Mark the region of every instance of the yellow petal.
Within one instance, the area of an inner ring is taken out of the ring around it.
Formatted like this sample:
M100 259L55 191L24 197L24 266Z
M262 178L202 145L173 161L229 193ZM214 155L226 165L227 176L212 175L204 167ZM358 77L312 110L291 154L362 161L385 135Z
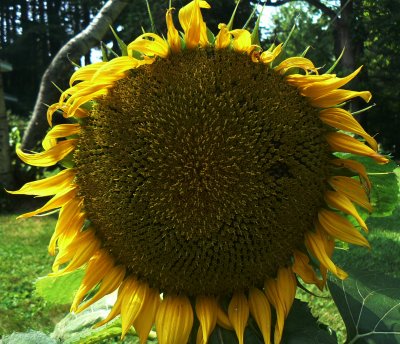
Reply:
M318 214L318 219L321 225L326 232L330 235L343 241L361 246L370 247L368 242L354 227L347 219L340 215L334 212L325 209L321 209Z
M317 98L312 98L310 102L313 106L317 107L326 108L330 107L335 106L356 97L361 97L364 101L369 102L372 97L370 91L356 91L340 89L337 89Z
M319 115L321 120L326 124L341 130L348 131L353 133L359 135L365 139L374 151L377 151L378 147L376 140L369 135L365 131L361 126L350 113L343 109L339 108L329 108L331 109L322 110Z
M208 45L207 30L206 25L203 19L200 8L210 8L209 4L205 1L195 0L185 6L181 8L178 15L180 23L183 29L185 34L185 40L187 49L193 49L199 46L204 47Z
M101 282L99 290L86 302L79 307L76 311L78 313L82 311L106 295L110 294L116 290L121 284L124 278L126 271L124 266L118 265L120 266L113 267L110 272L106 274Z
M307 232L305 235L305 243L308 249L315 258L326 268L334 274L339 278L343 280L349 275L345 272L334 264L327 253L326 250L323 238L319 232L314 233L312 232Z
M193 312L192 307L188 298L184 296L166 296L161 303L157 312L155 323L156 327L158 340L160 344L187 344L193 323Z
M388 159L381 155L376 152L372 149L356 139L348 135L342 133L336 132L326 134L326 139L331 148L332 151L338 152L342 152L356 154L362 156L366 156L372 158L379 163L387 163Z
M263 292L256 288L251 288L249 292L249 296L248 300L250 312L252 316L256 322L263 336L264 342L266 344L270 344L271 326L271 312L270 305L266 296Z
M348 214L353 216L364 230L368 231L367 225L361 217L355 207L347 197L341 193L333 191L327 190L324 195L326 203L331 207L342 211Z
M62 236L70 240L64 240L64 246L66 246L80 231L83 225L85 219L82 210L82 200L78 198L73 198L68 202L61 208L55 230L52 236L50 241L48 250L50 255L54 256L55 254L57 240Z
M281 43L272 50L274 51L265 51L260 55L260 59L262 63L267 64L273 62L277 56L281 53L283 44Z
M359 174L359 175L366 184L366 185L369 191L371 188L371 184L369 179L367 173L365 166L357 161L348 159L334 159L330 161L332 162L331 163L339 167L343 167L353 171Z
M45 137L42 142L42 145L45 150L48 150L53 147L56 146L58 137L59 138L63 138L68 136L75 135L79 133L81 128L79 124L61 124L54 127L49 131Z
M298 68L303 70L307 73L309 72L307 71L312 71L317 72L317 70L313 64L310 60L303 57L290 57L281 62L281 63L273 69L283 75L284 74L288 71L293 68Z
M289 84L297 87L301 89L317 82L321 82L322 81L331 79L336 77L336 75L334 74L311 75L295 74L291 74L287 76L286 75L285 79Z
M236 292L232 297L228 307L228 314L229 320L233 327L235 331L238 338L239 344L244 344L244 331L247 324L248 319L249 315L249 307L246 296L242 293Z
M341 78L336 77L334 78L330 78L327 80L316 82L305 87L301 89L301 94L307 97L316 98L320 97L332 91L337 89L351 81L360 71L362 67L360 67L352 73L345 77Z
M121 283L126 269L114 266L114 261L111 257L110 254L103 249L100 249L91 257L85 270L85 275L78 290L75 295L74 300L71 306L71 311L80 312L105 295L115 291ZM101 284L100 288L92 298L78 309L78 305L80 304L87 293L100 283L101 280Z
M246 53L252 50L253 45L251 43L251 33L248 31L244 29L238 29L230 31L230 33L233 37L233 40L232 45L234 50L238 52L246 52Z
M228 316L222 308L218 305L217 312L217 324L225 329L229 330L233 330L234 329L228 317Z
M91 257L95 254L98 249L100 248L101 242L95 235L94 231L91 228L85 231L78 234L70 243L70 244L59 250L55 260L52 267L53 272L48 276L61 276L66 274L77 269L89 261ZM68 262L69 261L68 265L63 269L59 271L59 266Z
M294 275L290 267L286 268L281 267L278 271L277 279L268 279L265 284L265 292L267 297L269 301L274 307L276 311L277 318L274 335L274 343L279 344L281 340L282 335L284 326L284 322L288 314L293 303L296 291L296 280Z
M155 289L149 289L148 294L146 301L143 306L139 314L135 320L134 319L133 325L138 334L140 338L140 344L144 344L147 343L147 339L153 325L160 303L160 298L159 291Z
M149 293L149 287L147 283L137 281L133 276L128 277L124 286L124 293L121 305L122 332L121 339L123 339L135 320L136 320L144 304Z
M69 140L65 140L60 142L49 150L39 153L35 153L31 154L22 152L22 150L17 146L16 152L18 156L21 160L27 164L34 166L42 167L46 167L51 166L63 159L75 149L78 140L74 139Z
M167 42L159 36L153 33L146 33L141 35L128 45L128 51L138 51L145 55L152 56L158 56L162 58L168 57L169 51L169 47ZM147 38L152 38L150 39Z
M295 249L293 256L294 256L294 263L291 270L301 277L303 281L309 284L315 284L321 291L325 284L323 280L318 279L315 271L309 263L309 257L305 254Z
M94 325L94 328L97 328L107 323L113 319L121 313L121 308L122 302L124 295L124 287L128 280L124 280L120 286L118 290L118 294L117 299L109 314L108 314L106 318Z
M86 81L90 80L100 67L104 66L108 62L97 62L82 67L75 71L72 75L70 79L70 87L72 87L75 82L78 81Z
M228 48L231 42L231 34L230 34L226 24L219 24L218 27L220 31L219 32L216 37L215 44L215 50L222 49Z
M370 212L372 211L372 208L368 198L367 193L362 184L358 181L352 178L343 176L335 176L328 179L329 184L336 190L342 193L348 197L352 201L365 208Z
M75 197L77 191L76 186L72 186L63 190L57 194L52 198L43 206L37 210L20 215L18 218L26 218L31 217L37 215L41 213L44 213L54 209L59 208L66 204L69 201Z
M196 314L201 326L203 343L206 344L210 335L214 329L216 325L217 319L217 309L218 307L216 299L214 297L198 296L196 300Z
M20 189L16 191L7 191L8 193L13 194L20 194L40 196L47 196L54 195L64 190L70 186L75 176L75 171L72 169L67 169L59 172L57 175L40 180L35 181L27 183Z
M170 48L172 52L177 53L181 51L181 39L178 31L175 27L173 21L172 14L173 8L169 8L171 9L168 9L166 14L167 34L167 40Z

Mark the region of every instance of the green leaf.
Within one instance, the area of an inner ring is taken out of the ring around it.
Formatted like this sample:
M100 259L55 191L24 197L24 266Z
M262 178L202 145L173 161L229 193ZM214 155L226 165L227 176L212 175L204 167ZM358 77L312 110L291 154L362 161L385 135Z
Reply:
M38 279L35 283L36 290L35 291L37 295L45 299L48 303L62 305L71 303L73 299L75 293L79 287L82 280L84 274L84 270L77 270L77 271L58 277L52 277L48 276L44 277Z
M120 38L114 29L113 29L111 25L110 28L115 38L116 39L121 52L122 56L126 56L128 55L127 46Z
M351 156L351 158L360 162L366 167L369 178L372 184L371 201L373 208L372 217L382 217L391 215L398 204L399 200L399 187L396 173L400 172L400 170L395 162L391 161L386 164L377 164L372 159L365 157Z
M383 343L389 344L400 343L400 280L384 276L379 272L358 272L350 274L352 275L344 281L336 280L328 281L328 285L335 303L345 323L347 334L347 343L350 344L374 343L378 344Z
M286 320L282 338L282 344L316 344L320 343L327 344L337 344L336 335L324 325L320 324L316 318L312 315L307 303L301 301L296 299Z

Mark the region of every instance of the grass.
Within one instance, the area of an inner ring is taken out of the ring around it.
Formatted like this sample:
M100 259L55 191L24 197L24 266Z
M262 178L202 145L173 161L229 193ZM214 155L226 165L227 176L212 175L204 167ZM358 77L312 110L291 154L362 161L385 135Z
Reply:
M35 296L34 289L34 281L39 277L49 273L53 258L47 254L47 244L54 229L56 217L39 217L28 220L16 220L17 215L13 214L7 215L0 215L0 291L0 335L8 334L14 332L22 332L30 329L41 330L48 332L52 331L55 323L59 321L68 311L68 307L50 307L39 297Z
M43 276L49 273L53 258L48 255L47 246L55 225L56 217L52 216L44 217L37 217L27 220L16 220L16 214L0 215L0 291L0 336L14 332L21 332L32 329L49 333L53 330L55 323L67 314L69 307L50 306L42 299L36 296L34 292L34 282L39 276ZM334 261L346 270L359 270L380 271L384 275L400 278L400 272L398 268L400 264L400 235L398 225L400 221L400 206L398 206L391 216L379 217L369 217L367 221L370 231L368 238L372 248L371 250L350 245L349 249L336 251ZM313 313L322 323L327 324L338 333L339 344L345 341L345 328L337 309L328 293L324 294L326 298L316 297L299 291L298 296L308 302ZM309 288L314 292L319 294L317 289ZM400 169L397 169L399 175Z

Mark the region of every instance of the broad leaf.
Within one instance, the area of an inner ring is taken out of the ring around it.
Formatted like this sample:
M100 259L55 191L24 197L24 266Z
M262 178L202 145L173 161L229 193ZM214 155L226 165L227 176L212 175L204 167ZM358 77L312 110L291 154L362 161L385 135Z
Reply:
M334 301L345 323L347 334L347 343L355 343L360 344L364 343L389 344L400 343L400 281L378 273L366 273L354 272L344 281L340 281L336 279L328 282L329 288Z
M307 303L300 301L296 299L285 323L282 340L281 344L316 344L320 343L327 344L336 344L337 342L336 335L324 325L318 323L317 319L312 315Z
M79 287L82 280L84 274L84 270L78 270L59 277L52 277L48 276L44 277L38 279L35 284L36 289L35 293L44 299L49 303L61 305L68 304L72 303L73 298L75 293Z

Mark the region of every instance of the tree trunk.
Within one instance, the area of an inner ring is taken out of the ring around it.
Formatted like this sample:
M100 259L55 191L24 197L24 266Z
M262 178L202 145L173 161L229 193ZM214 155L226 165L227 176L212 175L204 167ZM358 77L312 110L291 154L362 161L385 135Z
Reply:
M46 70L42 78L38 95L36 101L31 119L22 141L22 147L26 149L30 149L34 148L39 140L42 139L48 127L45 114L47 109L46 104L52 104L58 101L59 96L59 92L52 83L62 87L66 82L66 76L71 74L73 67L70 60L77 61L102 39L109 29L109 25L116 19L128 3L127 0L108 0L87 28L73 38L62 47Z

